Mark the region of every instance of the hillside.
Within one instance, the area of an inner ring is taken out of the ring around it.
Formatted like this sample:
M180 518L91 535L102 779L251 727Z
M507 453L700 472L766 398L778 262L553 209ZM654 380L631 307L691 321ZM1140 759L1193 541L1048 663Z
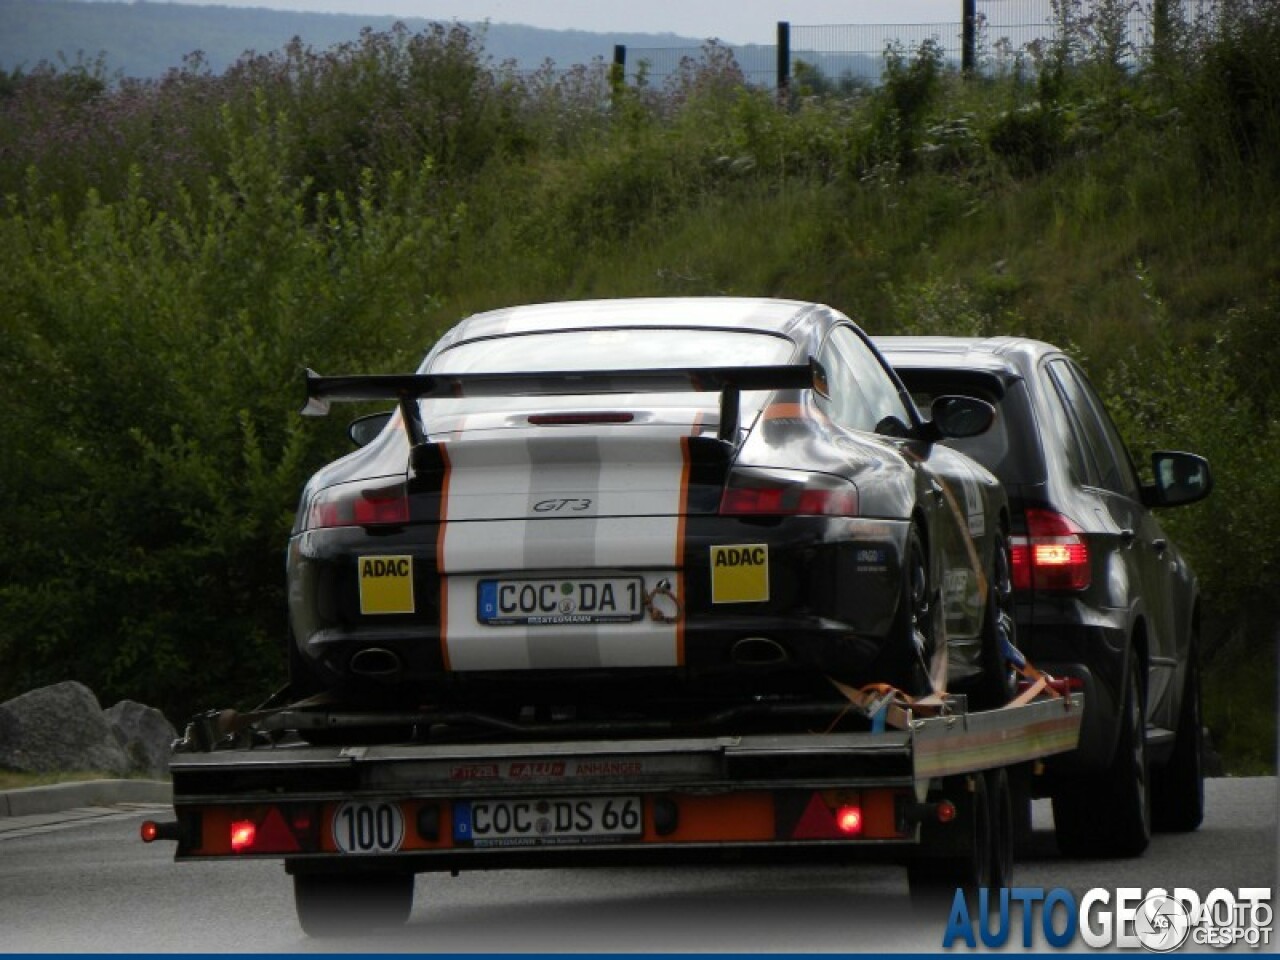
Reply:
M1117 416L1141 468L1153 449L1193 449L1212 460L1217 486L1210 500L1162 518L1203 579L1207 719L1236 772L1274 769L1280 524L1280 100L1280 8L1246 4L1214 26L1186 24L1137 72L1092 35L1070 36L1035 62L997 78L965 81L930 44L890 58L881 86L841 93L815 75L797 84L791 103L745 87L731 60L713 55L663 88L610 87L597 72L519 77L490 70L475 38L461 27L368 34L354 45L322 53L299 46L239 61L217 76L189 68L157 82L111 85L88 67L0 77L0 543L0 698L65 678L162 708L173 720L213 705L248 704L281 680L285 611L281 557L303 478L346 447L341 423L305 423L296 415L301 368L330 373L410 370L443 328L472 311L514 303L596 296L736 293L828 301L875 332L1024 333L1061 344L1080 358Z
M0 0L0 70L31 69L42 61L74 63L80 55L91 61L102 55L106 73L138 78L158 78L198 50L209 69L218 74L248 51L260 53L281 49L296 36L316 51L357 40L362 30L388 31L400 18L411 31L423 31L430 22L422 19L314 13L148 2L86 2L82 0ZM602 34L579 31L558 31L504 23L466 24L482 41L485 53L497 63L513 60L520 70L535 70L550 58L560 69L611 57L615 43L638 47L698 47L703 39L664 34Z

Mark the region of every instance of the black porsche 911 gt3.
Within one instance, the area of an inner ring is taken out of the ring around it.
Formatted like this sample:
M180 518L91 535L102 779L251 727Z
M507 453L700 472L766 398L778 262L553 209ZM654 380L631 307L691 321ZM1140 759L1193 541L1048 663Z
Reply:
M924 420L898 379L853 321L826 305L769 299L677 298L552 303L497 310L465 318L437 342L416 374L321 377L307 371L308 413L324 414L331 401L391 400L396 409L352 424L357 450L317 472L303 493L288 553L292 694L325 693L351 706L433 708L516 728L523 722L686 722L713 726L716 718L808 721L806 709L839 698L833 684L888 683L914 696L947 689L992 704L1010 696L1012 632L1007 499L992 473L937 440L980 433L990 425L994 410L980 399L940 396Z

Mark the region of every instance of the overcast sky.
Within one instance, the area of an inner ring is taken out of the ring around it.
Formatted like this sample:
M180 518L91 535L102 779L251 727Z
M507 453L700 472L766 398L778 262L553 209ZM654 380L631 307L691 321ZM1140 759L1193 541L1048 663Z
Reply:
M739 0L550 0L174 0L174 2L340 13L378 14L448 20L518 23L553 29L575 29L608 33L629 32L670 33L701 38L715 37L731 43L773 43L778 20L804 26L862 23L917 23L952 22L960 20L961 0Z

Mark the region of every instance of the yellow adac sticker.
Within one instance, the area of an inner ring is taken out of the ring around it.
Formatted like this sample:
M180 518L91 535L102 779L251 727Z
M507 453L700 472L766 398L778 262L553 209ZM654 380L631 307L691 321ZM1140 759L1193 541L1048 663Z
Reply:
M767 545L759 544L711 546L712 603L716 604L727 603L764 602L769 600L769 565Z
M360 606L362 614L398 614L414 612L413 575L413 558L409 556L364 556L359 559Z

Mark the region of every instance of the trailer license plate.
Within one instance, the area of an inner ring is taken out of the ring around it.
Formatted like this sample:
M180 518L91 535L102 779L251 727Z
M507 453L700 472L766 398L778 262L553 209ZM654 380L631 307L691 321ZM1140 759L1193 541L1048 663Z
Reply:
M479 623L492 626L524 625L529 626L617 623L635 621L642 617L645 595L643 578L636 576L602 578L486 579L479 581L477 592L477 618Z
M481 800L455 803L453 811L454 842L475 847L549 845L621 840L641 836L643 832L642 801L638 796L623 797L561 798L555 799Z

